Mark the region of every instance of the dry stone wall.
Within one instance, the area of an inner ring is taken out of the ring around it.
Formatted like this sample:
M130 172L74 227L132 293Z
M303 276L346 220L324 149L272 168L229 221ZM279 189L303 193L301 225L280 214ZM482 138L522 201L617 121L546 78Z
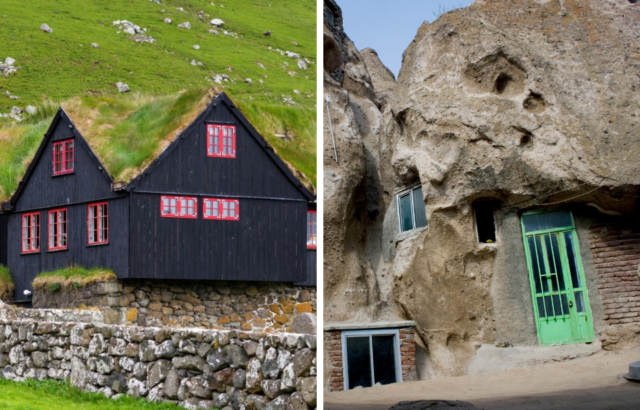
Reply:
M126 394L157 402L168 401L193 409L312 409L316 407L316 335L282 334L270 334L230 330L220 331L216 330L139 327L67 322L54 322L18 319L12 309L0 306L0 377L18 381L26 379L48 379L69 380L74 385L88 391L101 393L111 397Z
M288 284L271 283L221 282L182 282L178 283L149 281L128 281L124 282L97 282L78 289L61 289L56 291L42 290L34 290L33 306L37 308L99 308L104 314L106 323L117 324L131 324L143 326L178 326L229 329L283 332L291 331L295 316L303 314L316 314L316 287L295 287ZM294 328L293 331L309 333L315 330L302 330Z

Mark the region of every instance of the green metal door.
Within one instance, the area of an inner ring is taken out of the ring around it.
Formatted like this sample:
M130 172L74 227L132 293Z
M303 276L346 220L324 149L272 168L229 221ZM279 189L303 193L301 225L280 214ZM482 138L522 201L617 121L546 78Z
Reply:
M533 212L522 214L522 225L524 241L538 335L540 342L544 345L567 344L593 341L594 335L592 319L575 230L571 213L565 210L555 210L547 212Z

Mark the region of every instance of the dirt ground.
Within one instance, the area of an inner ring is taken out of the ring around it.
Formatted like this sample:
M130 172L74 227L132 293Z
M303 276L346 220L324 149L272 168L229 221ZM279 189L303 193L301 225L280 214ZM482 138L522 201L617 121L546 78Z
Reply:
M435 380L412 382L341 392L324 393L325 410L384 410L401 401L426 400L458 400L470 402L479 409L492 410L523 409L529 410L578 409L611 410L640 410L640 383L632 383L618 376L627 372L629 363L640 359L640 347L619 353L602 352L586 358L534 367L509 370L502 372Z

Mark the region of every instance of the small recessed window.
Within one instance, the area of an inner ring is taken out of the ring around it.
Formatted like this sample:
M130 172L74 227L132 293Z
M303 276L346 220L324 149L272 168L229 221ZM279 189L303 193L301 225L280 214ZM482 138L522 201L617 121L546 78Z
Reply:
M345 389L349 390L359 387L371 387L378 383L385 385L402 381L402 373L399 343L399 334L397 328L388 330L354 331L342 332L343 369Z
M74 140L67 140L54 143L53 146L53 175L59 175L71 173L74 171Z
M481 243L496 243L496 231L494 215L495 204L491 202L476 202L474 205L476 226L478 241Z
M422 187L419 186L399 194L396 196L397 202L400 226L400 232L403 232L418 228L426 227L427 225L426 211L422 191Z
M205 198L203 201L203 211L204 219L217 220L224 220L239 221L239 200L229 199Z
M229 125L221 125L209 124L207 127L207 155L211 157L232 158L236 158L236 127Z
M48 216L48 250L51 251L65 250L68 246L68 228L67 209L59 209L57 210L49 211Z
M40 251L40 239L41 235L40 224L40 213L31 213L22 215L22 253L35 253Z
M307 211L307 249L317 249L317 211Z
M108 203L100 203L98 204L92 204L88 206L88 245L98 245L107 244L109 240L108 209Z
M197 198L193 197L161 196L161 216L164 217L178 218L197 219L197 206L198 202Z

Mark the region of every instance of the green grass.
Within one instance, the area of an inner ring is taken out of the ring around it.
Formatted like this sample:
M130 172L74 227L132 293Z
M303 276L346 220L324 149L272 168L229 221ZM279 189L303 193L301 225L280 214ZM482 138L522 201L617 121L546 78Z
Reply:
M14 290L14 282L9 270L6 266L0 264L0 296L12 294Z
M88 269L77 266L73 266L48 272L43 272L37 275L32 284L35 289L45 289L53 292L62 288L69 289L74 289L82 287L90 283L100 281L110 281L116 279L116 275L112 271L102 268L96 268Z
M314 0L271 0L263 2L214 1L192 0L164 0L162 5L146 0L33 0L26 4L18 0L2 0L0 15L0 61L11 56L22 69L6 78L0 76L0 113L8 112L14 104L23 108L30 104L39 108L36 114L17 124L7 119L0 119L0 202L7 200L15 190L60 103L73 114L74 120L114 178L126 181L136 174L162 146L173 130L188 114L205 89L215 86L228 93L279 155L296 170L299 177L309 185L316 185L316 9ZM135 43L111 24L116 20L129 20L143 28L157 41L152 44ZM207 33L213 27L206 22L214 17L225 20L225 29L238 34L240 38ZM298 70L297 60L281 55L276 49L294 51L312 62L306 70ZM212 74L227 74L235 81L214 85ZM131 86L132 93L119 94L114 86L119 80ZM39 28L44 21L54 29L52 34L43 33ZM177 24L186 21L192 24L191 30L178 28ZM282 141L274 134L290 134L291 142ZM3 96L6 91L21 98L13 101ZM208 14L205 22L198 19L200 9ZM189 63L194 60L203 62L203 66L194 66ZM252 78L253 85L244 84L244 78ZM266 30L273 32L269 38L261 35ZM83 124L85 119L94 120L88 127ZM164 23L163 18L172 18L173 24ZM101 48L91 48L91 42L97 42ZM292 97L294 106L284 102ZM194 43L200 45L200 50L193 50ZM260 68L256 62L261 62L267 69Z
M161 404L148 402L142 399L136 399L124 396L115 401L100 394L85 392L73 387L69 383L49 380L43 381L28 380L24 382L16 382L0 379L0 409L7 410L67 410L71 409L86 410L178 410L182 408L175 405L166 403Z

